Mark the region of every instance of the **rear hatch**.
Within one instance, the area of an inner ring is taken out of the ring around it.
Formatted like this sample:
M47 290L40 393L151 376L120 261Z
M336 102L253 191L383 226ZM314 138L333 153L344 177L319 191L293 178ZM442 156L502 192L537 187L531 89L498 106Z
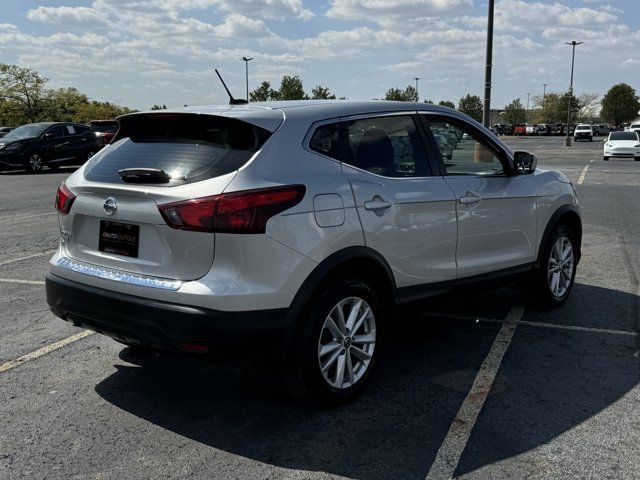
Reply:
M221 194L239 169L251 159L270 135L269 131L243 120L219 116L184 113L158 113L154 114L138 114L121 118L119 131L113 142L93 157L82 170L68 179L66 186L76 196L68 215L60 215L63 245L68 257L85 263L144 275L181 280L192 280L204 276L211 267L214 256L214 234L206 231L191 231L170 227L160 212L159 205Z

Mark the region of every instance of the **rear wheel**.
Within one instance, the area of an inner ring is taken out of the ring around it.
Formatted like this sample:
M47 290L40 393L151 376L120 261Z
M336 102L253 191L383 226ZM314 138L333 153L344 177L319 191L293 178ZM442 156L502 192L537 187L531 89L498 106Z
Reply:
M327 406L345 403L356 397L363 389L375 365L379 350L382 327L383 310L377 294L367 283L356 279L345 279L334 283L324 289L307 311L304 325L283 376L286 387L293 395L304 400Z
M28 158L25 166L26 170L30 173L38 173L42 172L44 163L43 159L40 154L36 153L32 153Z
M635 162L636 161L640 161L640 157L634 157Z
M525 294L530 303L539 307L556 307L561 305L568 297L572 289L576 273L577 253L577 242L575 234L568 225L560 225L553 230L542 252L539 269L533 274L530 282L525 288Z
M603 159L603 161L608 161L609 159L609 157L608 156L604 156Z

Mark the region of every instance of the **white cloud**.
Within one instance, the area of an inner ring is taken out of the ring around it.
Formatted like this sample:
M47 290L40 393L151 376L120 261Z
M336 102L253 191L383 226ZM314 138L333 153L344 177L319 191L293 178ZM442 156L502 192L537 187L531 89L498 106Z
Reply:
M41 6L27 12L27 19L42 23L64 25L89 25L97 23L104 23L106 20L103 14L93 8L83 7L47 7Z
M392 18L401 18L410 19L455 14L463 12L473 5L472 0L332 0L330 8L327 12L327 17L352 20L365 19L383 23Z

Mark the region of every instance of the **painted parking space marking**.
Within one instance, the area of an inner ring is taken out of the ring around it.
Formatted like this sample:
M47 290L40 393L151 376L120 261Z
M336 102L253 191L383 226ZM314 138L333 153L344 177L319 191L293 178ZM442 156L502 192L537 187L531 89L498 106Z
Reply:
M11 259L2 261L0 261L0 266L2 266L17 262L34 258L41 256L44 256L51 255L57 251L58 250L49 250L51 251L42 252L26 256Z
M44 285L45 283L44 281L28 280L16 279L0 278L0 282L5 283L25 284L40 285Z
M85 330L79 333L63 339L57 342L48 345L32 352L24 355L0 365L0 373L8 371L20 365L36 359L61 348L90 336L94 334L95 332L89 330Z
M47 213L37 214L15 217L0 219L0 223L15 220L20 220L44 216L55 215L59 212L49 212Z
M518 320L513 323L520 325L552 329L569 330L580 331L603 334L607 334L629 336L639 336L639 332L625 330L613 329L607 329L592 327L587 327L571 325L564 325L545 322L538 322L523 320ZM482 317L457 315L451 314L428 314L429 317L476 322L483 322L503 324L505 320L486 318Z
M482 364L468 393L451 425L447 434L426 477L427 480L443 480L452 478L469 439L473 428L489 393L501 364L505 353L511 342L519 321L525 313L525 307L516 303L511 309L495 339L489 352Z
M584 182L589 166L590 165L586 165L583 169L581 174L577 182L578 185L582 184Z

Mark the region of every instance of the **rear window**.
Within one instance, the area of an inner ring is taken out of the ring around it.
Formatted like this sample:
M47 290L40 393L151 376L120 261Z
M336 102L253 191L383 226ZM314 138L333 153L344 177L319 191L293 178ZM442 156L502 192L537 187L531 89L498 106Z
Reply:
M170 175L170 181L158 185L172 186L205 180L229 173L243 166L261 147L270 135L268 131L245 122L229 118L191 114L148 114L121 118L119 131L112 144L102 150L90 160L85 171L86 180L110 183L125 183L117 171L124 169L149 168L161 170Z

